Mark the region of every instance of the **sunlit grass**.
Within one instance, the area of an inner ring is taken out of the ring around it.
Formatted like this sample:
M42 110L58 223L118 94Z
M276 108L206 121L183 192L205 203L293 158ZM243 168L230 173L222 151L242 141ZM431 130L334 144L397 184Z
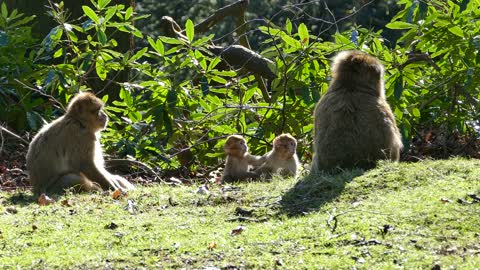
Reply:
M208 194L196 192L200 185L176 187L161 185L141 187L116 201L108 194L68 194L60 198L52 205L40 207L28 192L0 193L0 269L23 268L83 268L202 268L207 267L230 268L261 268L314 269L363 268L367 269L416 268L430 269L436 265L442 268L471 269L480 267L480 238L478 228L480 221L480 205L473 194L480 195L480 163L475 160L452 159L447 161L428 161L410 164L381 163L377 169L365 172L359 170L347 171L337 175L319 175L290 179L275 178L271 181L243 183L223 188L214 184L210 185ZM240 234L231 233L242 225Z

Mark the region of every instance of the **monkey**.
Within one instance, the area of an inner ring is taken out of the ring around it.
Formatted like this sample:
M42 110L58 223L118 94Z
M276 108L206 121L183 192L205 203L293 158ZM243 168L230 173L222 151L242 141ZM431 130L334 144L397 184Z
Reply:
M403 147L401 136L391 109L386 100L384 85L384 68L378 59L360 51L344 51L337 54L334 58L332 66L332 80L327 91L316 105L314 111L314 143L313 148L314 152L311 169L312 172L336 170L338 168L354 168L369 169L375 167L377 161L383 159L398 161L400 157L400 152Z
M229 135L227 139L223 148L227 156L223 173L222 182L231 182L235 181L249 179L247 178L255 179L259 177L259 174L251 171L249 171L250 165L255 167L259 166L265 162L265 156L259 156L251 155L248 151L248 147L246 141L242 136L238 135Z
M112 189L125 191L135 187L121 176L109 173L104 167L104 161L100 141L100 131L106 128L108 117L103 111L103 102L91 92L82 92L73 97L68 106L64 115L50 123L43 126L30 143L26 158L27 167L34 194L51 193L58 194L69 188L73 188L77 192L84 191L88 192Z
M265 163L255 170L253 172L260 174L265 174L268 179L272 174L279 173L283 175L291 176L296 177L298 168L299 168L300 164L298 157L296 153L297 141L294 137L289 134L281 134L274 139L273 144L273 149L265 155Z

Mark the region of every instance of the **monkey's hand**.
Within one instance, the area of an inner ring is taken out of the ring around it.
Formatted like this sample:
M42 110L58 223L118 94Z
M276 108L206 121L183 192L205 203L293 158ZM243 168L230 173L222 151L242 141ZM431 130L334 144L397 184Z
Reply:
M261 166L265 162L267 158L267 154L266 154L262 156L258 156L252 155L248 153L245 156L245 157L247 160L249 165L251 165L255 167Z

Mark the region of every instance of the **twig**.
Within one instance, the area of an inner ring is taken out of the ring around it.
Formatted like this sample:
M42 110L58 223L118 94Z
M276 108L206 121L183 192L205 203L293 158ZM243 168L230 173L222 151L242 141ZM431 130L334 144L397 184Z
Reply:
M106 160L105 162L108 167L117 167L128 166L126 167L135 166L139 168L140 168L147 173L154 176L156 180L160 180L158 181L165 182L160 177L151 167L146 164L136 160L124 159L112 159L110 160Z
M327 213L329 216L329 218L327 220L327 225L329 226L332 233L336 231L338 221L337 217L350 213L357 212L361 212L374 214L383 215L391 215L372 211L358 210L348 210L335 215L332 215L328 210ZM332 226L332 222L333 220L333 224Z
M415 62L425 61L426 62L433 66L436 71L440 71L440 69L438 65L434 62L428 54L424 53L411 53L413 54L408 54L408 58L407 61L400 66L401 69L405 68L408 65Z
M240 217L236 217L225 220L228 222L237 221L241 221L258 222L264 222L268 220L268 218L264 217L263 217L259 219L252 218L239 216Z
M206 31L228 16L233 16L238 17L243 15L246 9L249 4L249 0L241 0L216 10L214 14L210 16L202 22L195 26L195 32L201 33Z
M1 140L0 149L0 155L3 151L3 149L4 141L3 132L1 132L3 130L3 126L2 129L0 131L0 136Z
M24 87L41 95L48 98L48 99L54 103L60 108L64 111L65 111L65 108L62 103L61 103L54 97L44 92L39 89L31 87L27 85L21 81L17 79L14 79L16 82L20 84Z
M29 142L13 132L4 127L0 125L0 131L4 131L8 134L15 138L19 140L26 145L29 145ZM0 153L3 146L3 136L2 132L0 132L0 133L2 136L2 144L0 148Z

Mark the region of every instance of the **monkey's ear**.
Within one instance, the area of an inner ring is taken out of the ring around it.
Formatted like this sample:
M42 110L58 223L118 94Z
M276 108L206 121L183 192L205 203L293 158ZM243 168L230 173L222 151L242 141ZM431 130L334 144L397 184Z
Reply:
M353 55L352 55L351 59L351 63L354 65L360 65L364 63L365 61L363 55L355 54Z
M74 115L78 115L82 112L83 108L82 102L74 102L70 101L70 103L68 107L67 108L67 113Z

